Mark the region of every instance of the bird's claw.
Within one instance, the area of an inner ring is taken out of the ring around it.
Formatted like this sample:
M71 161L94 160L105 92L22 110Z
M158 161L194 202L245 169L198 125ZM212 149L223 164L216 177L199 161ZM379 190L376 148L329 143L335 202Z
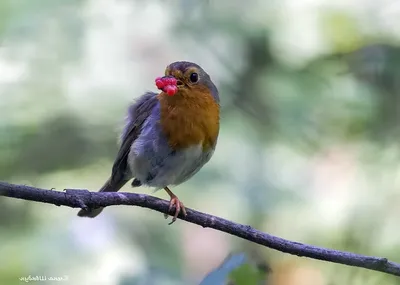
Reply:
M179 198L175 196L171 198L168 211L169 213L175 205L176 210L171 222L170 221L169 225L173 224L176 220L180 212L185 216L187 215L186 210L184 204L178 199ZM168 214L164 214L165 219L169 218L168 217Z

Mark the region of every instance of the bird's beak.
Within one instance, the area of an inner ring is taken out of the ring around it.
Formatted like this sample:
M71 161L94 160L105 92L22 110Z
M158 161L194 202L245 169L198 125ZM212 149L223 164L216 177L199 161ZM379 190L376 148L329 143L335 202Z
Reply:
M167 79L175 78L173 79L177 80L176 79L174 76L168 75L169 76L165 76L161 77L161 80L165 81Z
M172 78L176 80L176 85L178 88L182 86L183 86L183 82L177 79L176 77L169 75L170 76L165 76L161 77L162 80L169 79L167 78Z

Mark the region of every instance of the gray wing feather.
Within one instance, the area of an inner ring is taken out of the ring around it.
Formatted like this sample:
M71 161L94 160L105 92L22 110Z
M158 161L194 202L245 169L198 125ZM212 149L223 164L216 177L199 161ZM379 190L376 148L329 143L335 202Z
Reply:
M147 118L149 117L157 103L158 103L157 94L153 92L148 92L143 95L133 104L129 108L125 126L124 130L121 136L121 145L112 169L111 182L113 184L119 181L127 179L126 175L127 176L131 175L128 167L127 158L129 154L131 146L136 139L137 139L141 132L142 127Z

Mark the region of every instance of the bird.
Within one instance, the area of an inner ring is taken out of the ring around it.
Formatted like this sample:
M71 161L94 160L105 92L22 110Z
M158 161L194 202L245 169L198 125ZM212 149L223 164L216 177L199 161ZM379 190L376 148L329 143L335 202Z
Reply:
M197 64L189 61L177 61L169 64L165 69L164 76L155 78L155 83L160 92L146 92L135 100L129 107L120 140L120 147L113 164L110 177L98 192L117 192L128 182L132 179L131 187L145 186L150 187L156 191L164 189L170 198L169 207L169 213L175 206L175 212L170 224L175 222L180 213L187 215L185 206L170 189L170 187L180 185L194 176L205 164L209 162L215 151L218 139L220 126L220 101L218 89L207 72ZM78 212L78 216L94 218L102 212L103 208L83 208Z

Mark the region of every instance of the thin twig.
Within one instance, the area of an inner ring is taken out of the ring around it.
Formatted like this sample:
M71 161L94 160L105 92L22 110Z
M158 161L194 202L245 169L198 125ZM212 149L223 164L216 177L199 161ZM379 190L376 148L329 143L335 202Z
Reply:
M238 224L228 220L186 208L188 213L186 217L179 216L179 218L188 222L222 231L258 244L283 252L299 256L305 257L378 271L397 276L400 276L400 264L389 261L385 258L368 256L342 251L318 247L297 242L286 240L257 230L247 225ZM104 207L114 205L125 205L138 206L151 209L163 213L168 213L169 202L149 195L130 193L106 193L90 192L87 190L69 189L63 192L36 188L27 186L10 184L4 182L0 182L0 196L4 196L9 197L52 204L59 206L66 206L74 208L87 208Z

